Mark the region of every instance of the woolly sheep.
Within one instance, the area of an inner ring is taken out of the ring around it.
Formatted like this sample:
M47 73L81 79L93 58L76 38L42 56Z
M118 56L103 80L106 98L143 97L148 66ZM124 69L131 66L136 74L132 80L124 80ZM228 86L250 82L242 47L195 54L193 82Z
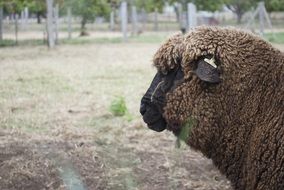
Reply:
M160 48L155 55L153 62L158 71L148 90L141 100L140 111L148 127L156 131L167 129L178 135L189 120L193 121L185 142L193 148L202 152L206 157L211 158L220 171L227 176L235 190L284 190L284 54L260 38L252 34L232 28L206 27L198 27L184 36L179 34L171 38L164 44Z

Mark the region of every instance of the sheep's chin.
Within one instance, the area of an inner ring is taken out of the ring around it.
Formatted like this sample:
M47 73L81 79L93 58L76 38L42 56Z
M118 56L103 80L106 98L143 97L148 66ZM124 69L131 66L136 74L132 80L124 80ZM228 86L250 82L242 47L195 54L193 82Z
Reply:
M150 124L148 124L148 128L157 132L161 132L165 130L167 125L165 121L166 120L161 119L155 122Z
M168 130L174 132L174 133L178 133L179 132L181 128L181 124L177 122L168 122L167 127Z

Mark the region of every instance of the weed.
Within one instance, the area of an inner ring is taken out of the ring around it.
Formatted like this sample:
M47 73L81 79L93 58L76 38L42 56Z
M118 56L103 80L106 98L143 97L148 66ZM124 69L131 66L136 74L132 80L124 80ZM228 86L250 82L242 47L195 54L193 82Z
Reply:
M124 97L120 96L116 97L111 103L110 108L111 113L115 116L123 116L127 113L127 109L126 104Z

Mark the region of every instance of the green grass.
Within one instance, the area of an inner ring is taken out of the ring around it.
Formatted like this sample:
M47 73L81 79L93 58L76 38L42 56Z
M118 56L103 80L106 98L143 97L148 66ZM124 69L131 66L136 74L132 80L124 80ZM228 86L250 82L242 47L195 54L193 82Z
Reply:
M70 39L66 39L60 40L60 42L58 43L63 44L77 45L90 44L94 44L92 43L99 44L103 44L108 43L113 44L118 43L122 43L122 38L115 37L113 38L96 38L92 39L84 37L78 37L76 38Z
M126 106L125 98L121 96L117 97L113 100L112 101L109 110L110 108L111 113L115 116L124 116L128 111L127 107Z
M13 40L1 40L0 43L0 47L9 47L17 45L15 44L17 43Z
M68 39L60 39L59 41L59 45L61 44L74 45L95 44L110 44L125 43L122 37L103 37L99 38L79 37L74 37L76 38ZM158 34L150 34L135 36L129 36L127 42L128 43L160 43L164 41L167 37L168 36L164 34L160 34L156 33ZM17 44L15 40L4 40L0 41L0 47L25 46L42 46L47 44L47 42L41 39L30 39L26 40L19 40Z
M4 47L21 46L37 46L46 44L47 43L43 40L36 39L20 40L17 42L14 40L7 39L9 40L4 40L0 41L0 47Z
M276 33L266 33L264 36L265 39L273 43L282 44L284 44L284 32L280 32Z

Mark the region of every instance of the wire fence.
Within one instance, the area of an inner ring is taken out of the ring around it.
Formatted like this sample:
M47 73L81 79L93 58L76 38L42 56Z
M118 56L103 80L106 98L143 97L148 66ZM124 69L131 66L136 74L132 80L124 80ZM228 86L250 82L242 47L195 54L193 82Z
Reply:
M168 32L185 31L192 27L199 25L219 25L223 26L228 25L236 25L236 18L233 13L226 11L213 13L204 11L196 11L196 7L190 8L195 10L180 8L180 10L187 10L177 12L174 7L169 7L162 12L155 11L148 14L144 9L138 9L135 7L126 5L124 16L123 16L121 7L113 11L112 11L108 18L98 17L92 22L87 23L87 33L94 38L110 37L125 38L132 36L138 36L144 33L151 32ZM51 21L48 25L48 14L39 20L38 15L29 13L28 7L22 10L21 14L14 14L4 15L0 9L0 18L2 18L0 24L0 38L2 42L6 40L16 44L20 41L25 42L31 41L47 43L48 41L48 33L52 33L53 40L58 43L62 40L71 39L80 36L81 32L81 18L72 14L72 10L76 7L71 7L66 11L60 10L56 5L52 5ZM282 18L282 14L278 14L276 17L274 13L275 20L274 18L271 23L281 23ZM254 11L253 10L244 16L244 21L243 26L245 26ZM48 31L49 25L53 25L52 30ZM196 14L192 14L194 10Z

